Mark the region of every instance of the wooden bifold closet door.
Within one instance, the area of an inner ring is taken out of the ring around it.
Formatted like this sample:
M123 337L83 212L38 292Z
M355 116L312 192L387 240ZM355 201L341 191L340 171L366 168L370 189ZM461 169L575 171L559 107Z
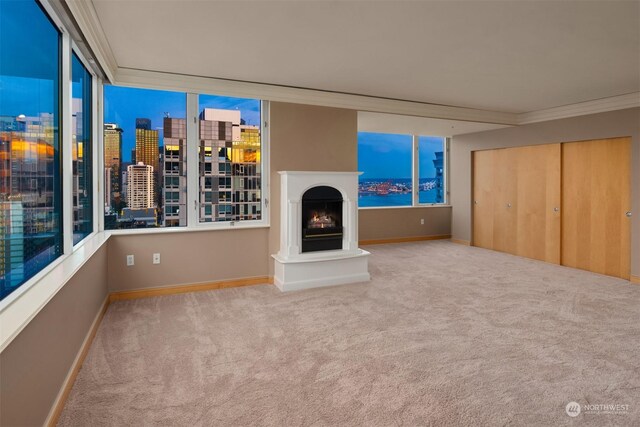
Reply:
M609 139L478 151L473 153L473 245L626 279L630 278L630 230L631 200L630 196L631 156L631 138L613 138Z
M630 160L631 142L630 138L614 138L610 139L567 143L562 145L562 191L563 195L562 218L562 264L568 266L587 270L598 273L630 279L630 214L631 210L630 189Z
M549 144L474 152L473 161L474 180L473 229L473 245L554 263L560 263L561 215L560 211L561 171L561 144Z

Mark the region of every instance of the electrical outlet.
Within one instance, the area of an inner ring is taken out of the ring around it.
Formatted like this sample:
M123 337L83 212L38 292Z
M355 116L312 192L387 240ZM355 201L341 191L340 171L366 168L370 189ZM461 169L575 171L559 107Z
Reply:
M424 225L424 219L421 219L420 221L421 225Z
M160 264L160 253L154 253L153 256L153 264Z
M127 266L133 266L134 264L134 255L128 255L127 254L126 259Z

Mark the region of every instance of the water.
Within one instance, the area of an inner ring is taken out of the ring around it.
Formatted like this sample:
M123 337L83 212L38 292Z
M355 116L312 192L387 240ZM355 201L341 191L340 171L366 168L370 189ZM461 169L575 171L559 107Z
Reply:
M391 193L384 195L373 193L359 192L358 203L359 207L375 207L412 206L412 196L411 192L401 193ZM392 185L401 186L411 189L411 179L367 179L360 182L360 187L368 187L372 185L385 183L388 182ZM434 189L419 192L419 203L429 204L436 203L442 203L438 196L438 191L435 187ZM421 186L429 182L433 182L434 178L424 179L420 179Z

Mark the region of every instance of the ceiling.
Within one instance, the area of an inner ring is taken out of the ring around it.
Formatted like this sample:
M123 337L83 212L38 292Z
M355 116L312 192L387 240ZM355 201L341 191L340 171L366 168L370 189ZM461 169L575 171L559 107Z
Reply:
M177 73L323 90L511 113L523 113L640 91L640 1L347 1L261 1L129 0L93 0L95 10L118 67Z
M442 136L449 137L462 134L478 132L507 127L507 125L503 125L454 120L439 119L411 116L369 112L361 112L358 112L358 131L381 133L408 134L427 136Z

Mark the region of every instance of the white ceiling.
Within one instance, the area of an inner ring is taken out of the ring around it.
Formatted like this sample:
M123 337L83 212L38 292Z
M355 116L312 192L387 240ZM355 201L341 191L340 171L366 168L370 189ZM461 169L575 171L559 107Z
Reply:
M502 125L454 120L437 119L411 116L366 112L358 112L358 130L366 132L408 134L427 136L442 136L449 137L462 134L478 132L506 127L508 125Z
M180 0L144 1L93 0L96 12L119 67L168 72L342 92L504 112L522 113L640 91L640 1L632 1L339 1L211 1Z

